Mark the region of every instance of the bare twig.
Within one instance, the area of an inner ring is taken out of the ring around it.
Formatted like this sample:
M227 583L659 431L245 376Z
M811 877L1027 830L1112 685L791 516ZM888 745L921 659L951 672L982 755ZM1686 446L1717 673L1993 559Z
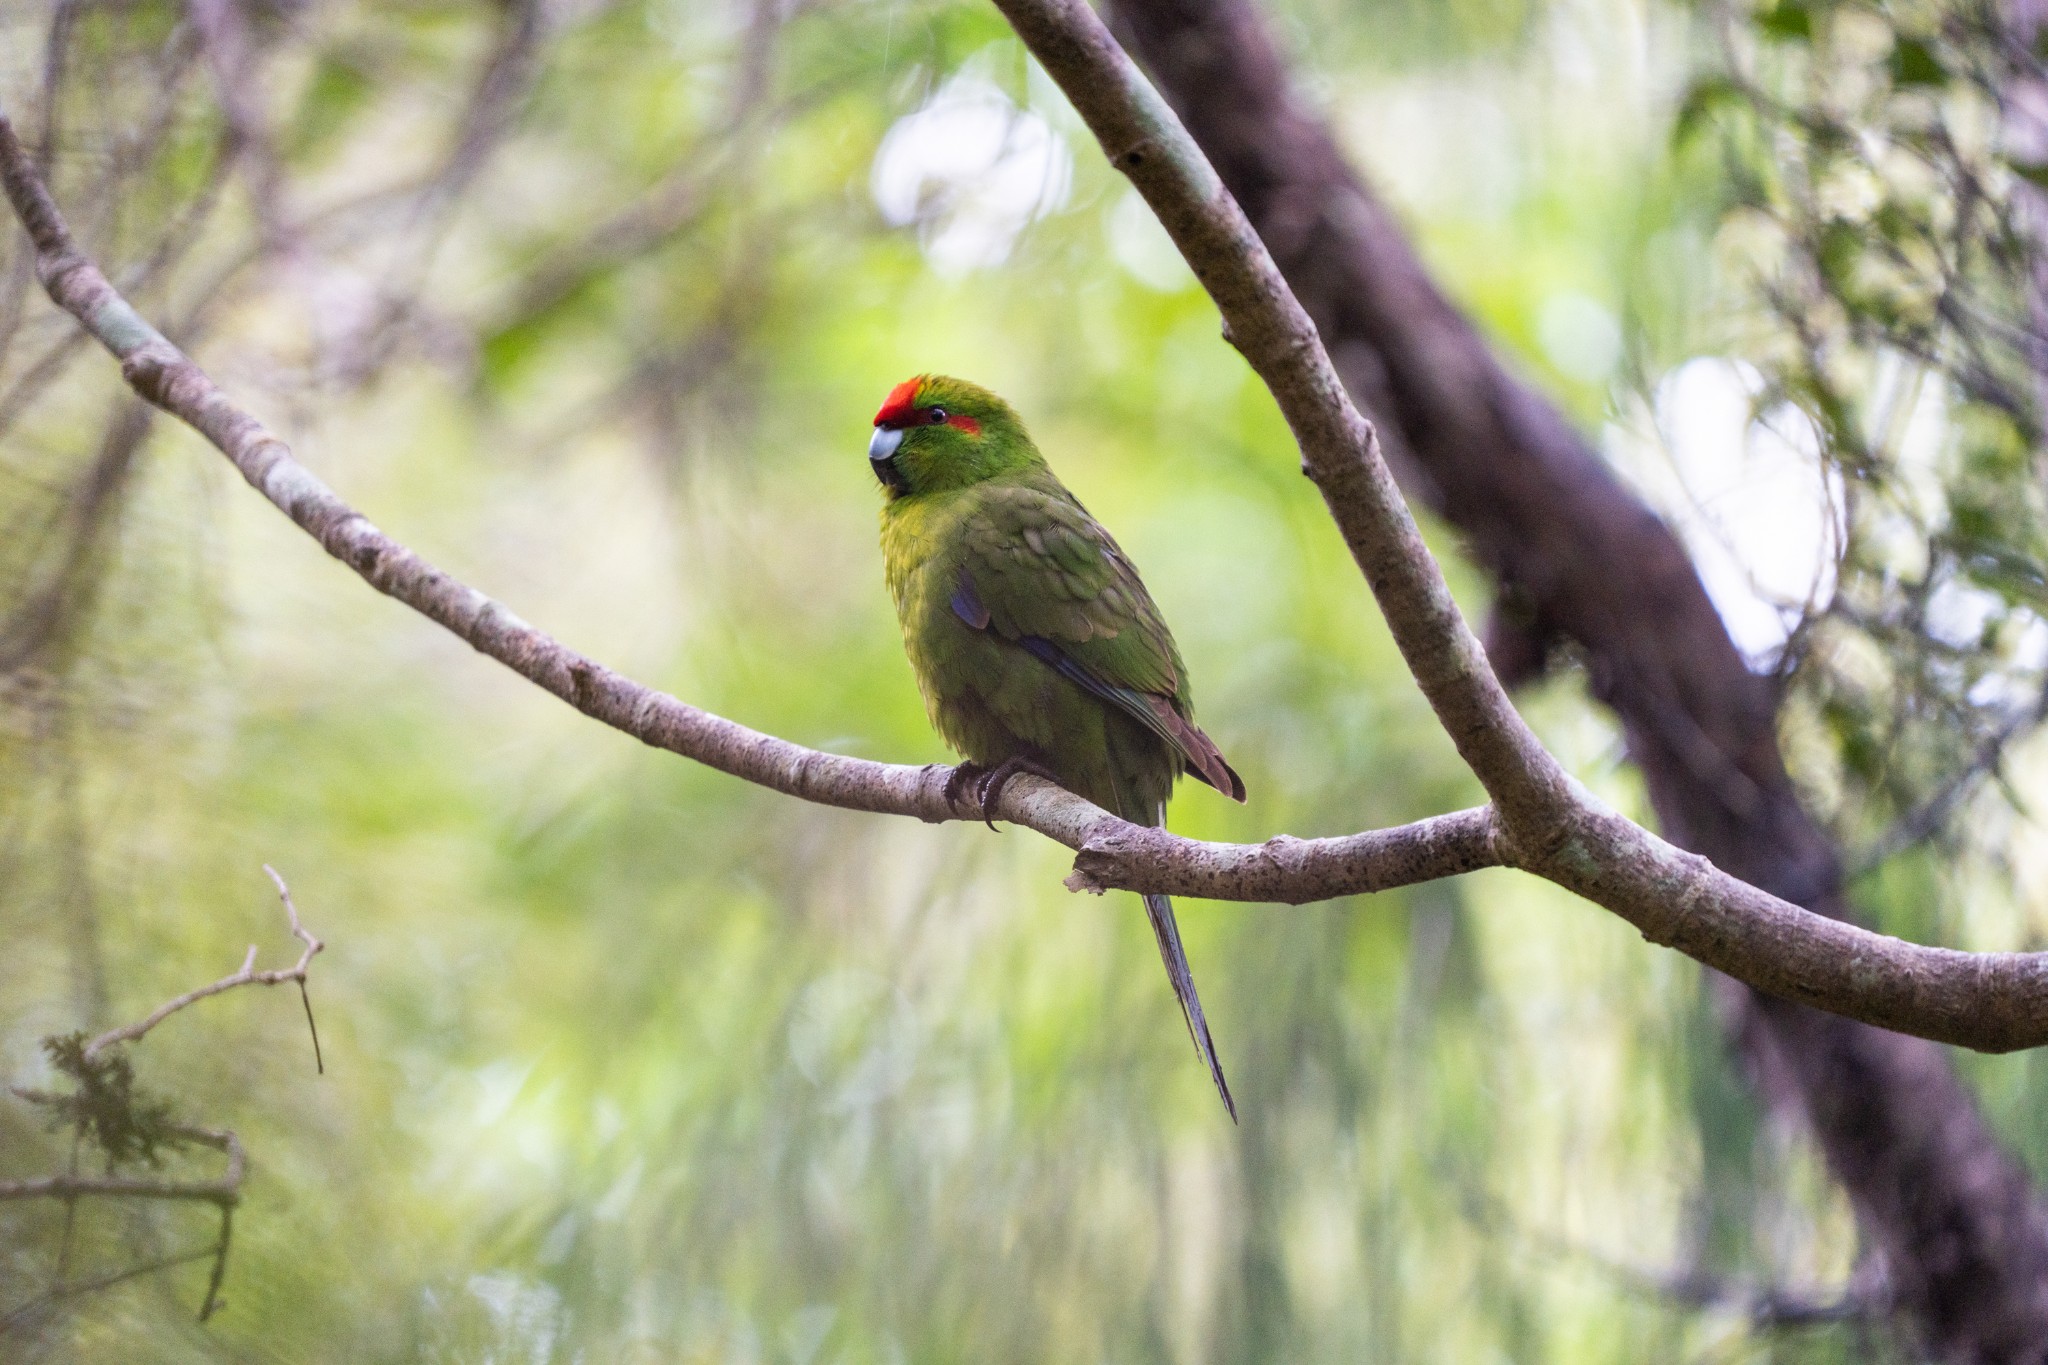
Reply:
M0 1203L52 1199L65 1203L65 1219L53 1284L42 1293L0 1316L0 1336L49 1304L206 1256L213 1262L198 1317L205 1322L218 1308L232 1237L234 1211L240 1200L247 1170L245 1150L234 1132L174 1123L159 1123L154 1140L174 1145L195 1144L221 1152L227 1160L219 1176L206 1180L117 1175L111 1149L105 1175L80 1175L78 1157L88 1128L78 1119L71 1155L63 1174L0 1182ZM147 1262L84 1282L69 1279L71 1247L79 1200L118 1199L212 1204L220 1211L219 1231L206 1250ZM305 946L292 968L256 971L257 946L251 945L239 972L172 999L139 1021L104 1033L85 1046L79 1055L88 1062L112 1046L139 1041L164 1020L201 1000L244 985L275 985L290 981L299 984L310 1030L314 1020L304 992L310 963L325 945L302 924L287 883L268 863L263 867L276 887L294 936ZM54 1105L68 1098L16 1086L14 1094L33 1103ZM317 1065L321 1058L316 1028L312 1034Z
M224 1279L231 1244L235 1203L223 1201L220 1205L220 1220L218 1237L213 1250L213 1262L198 1317L199 1322L207 1322L221 1305L219 1292Z
M310 961L324 949L324 943L303 927L284 879L266 863L264 869L276 886L288 916L292 935L306 945L296 963L288 968L264 971L254 970L259 947L251 943L239 971L165 1002L143 1019L102 1033L85 1047L85 1057L94 1057L111 1045L138 1041L170 1016L206 998L245 985L271 986L295 981L300 987L303 995ZM317 1061L319 1056L317 1030L313 1034ZM312 1018L309 1005L306 1012L310 1027Z
M48 1198L73 1200L84 1197L133 1198L230 1204L238 1201L246 1173L246 1154L233 1132L170 1124L165 1130L169 1135L223 1152L228 1159L222 1174L213 1180L195 1181L113 1176L83 1176L72 1173L0 1182L0 1202Z
M246 1175L246 1155L234 1132L170 1124L166 1134L223 1152L228 1159L221 1175L210 1181L179 1181L113 1177L81 1177L75 1173L22 1181L0 1182L0 1202L31 1199L62 1199L66 1205L65 1250L51 1286L0 1316L0 1337L56 1302L105 1289L125 1281L201 1259L211 1259L212 1267L198 1316L203 1323L220 1307L219 1294L231 1245L233 1216ZM102 1198L211 1203L219 1210L219 1230L211 1244L201 1249L142 1262L80 1281L68 1278L68 1242L80 1199Z
M209 1258L220 1264L221 1242L217 1240L207 1246L180 1253L154 1258L101 1275L78 1281L62 1281L18 1306L0 1318L0 1335L25 1322L39 1311L64 1300L98 1292L142 1276Z

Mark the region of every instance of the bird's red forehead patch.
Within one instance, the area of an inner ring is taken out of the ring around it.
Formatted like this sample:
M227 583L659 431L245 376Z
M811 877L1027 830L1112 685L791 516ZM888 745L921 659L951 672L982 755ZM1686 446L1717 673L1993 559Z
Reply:
M915 399L925 377L917 376L896 385L889 393L884 404L873 419L876 426L886 423L907 421L915 413Z

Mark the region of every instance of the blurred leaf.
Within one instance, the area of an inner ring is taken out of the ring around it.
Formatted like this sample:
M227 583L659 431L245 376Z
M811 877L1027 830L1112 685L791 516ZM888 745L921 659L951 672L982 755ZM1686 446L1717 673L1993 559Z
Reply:
M292 150L296 156L307 157L323 151L346 130L351 120L369 108L374 91L361 54L344 51L323 53L306 87L297 116L293 121Z
M1748 109L1750 99L1741 84L1726 76L1713 75L1698 79L1689 88L1679 107L1673 126L1673 142L1681 144L1699 132L1720 112Z
M1947 83L1948 75L1931 45L1919 39L1902 36L1897 39L1889 61L1889 67L1894 84L1902 87L1925 86L1940 86Z
M1781 0L1778 4L1760 14L1757 20L1758 29L1767 37L1783 41L1810 42L1813 36L1813 16L1810 6L1802 0Z

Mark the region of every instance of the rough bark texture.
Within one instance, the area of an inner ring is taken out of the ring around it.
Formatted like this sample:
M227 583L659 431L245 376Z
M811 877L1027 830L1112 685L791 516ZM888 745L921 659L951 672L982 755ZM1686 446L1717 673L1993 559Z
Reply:
M1798 800L1777 745L1771 691L1744 666L1675 537L1605 467L1562 415L1509 375L1467 319L1435 287L1386 208L1348 165L1324 122L1296 98L1269 30L1246 0L1116 0L1124 41L1149 70L1247 212L1318 327L1347 384L1378 420L1384 445L1414 492L1457 527L1500 582L1502 607L1487 640L1504 679L1532 675L1560 636L1582 646L1595 695L1618 712L1667 836L1754 885L1838 919L1846 916L1837 851ZM1896 1300L1927 1349L1946 1361L2048 1361L2048 1227L2022 1169L1993 1140L1967 1091L1938 1046L1807 1010L1722 981L1729 1031L1769 1099L1802 1109L1857 1209L1867 1238L1885 1257Z

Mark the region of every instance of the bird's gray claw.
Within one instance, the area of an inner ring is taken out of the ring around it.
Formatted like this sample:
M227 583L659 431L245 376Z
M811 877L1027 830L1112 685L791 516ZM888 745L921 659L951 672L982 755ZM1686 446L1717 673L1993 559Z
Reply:
M979 765L969 762L962 762L952 769L944 783L943 794L950 808L978 813L982 806L977 792L988 772ZM976 800L970 805L965 796L970 785L977 789Z
M1013 757L996 766L981 781L978 794L982 817L992 830L996 829L992 811L1009 781L1020 773L1026 773L1057 784L1057 778L1045 767L1027 758Z

